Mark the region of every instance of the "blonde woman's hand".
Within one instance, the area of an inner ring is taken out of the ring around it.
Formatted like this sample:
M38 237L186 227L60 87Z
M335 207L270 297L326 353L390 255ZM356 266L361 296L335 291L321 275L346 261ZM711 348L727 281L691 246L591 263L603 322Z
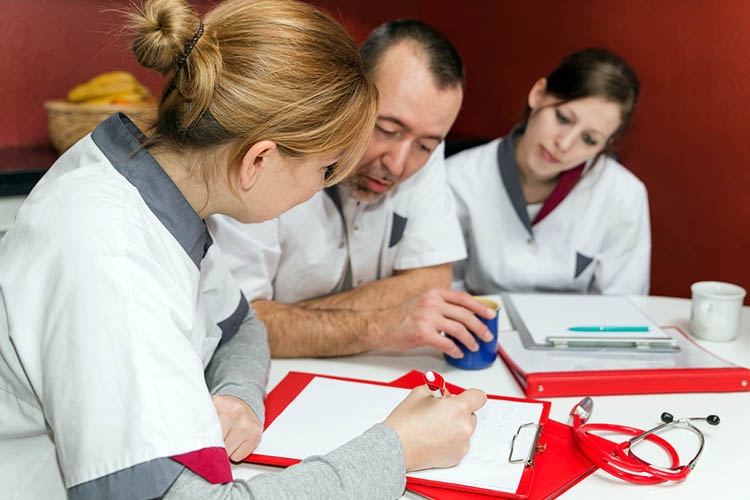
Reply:
M258 444L261 438L263 427L253 410L243 401L233 396L227 395L212 395L212 400L220 420L225 446L230 459L237 462L242 460L252 453Z
M474 413L484 405L487 398L483 391L476 389L469 389L456 396L441 398L434 398L425 384L415 388L393 411L384 422L396 431L402 443L407 471L438 467L450 467L458 463L469 450L469 440L475 429L477 420Z

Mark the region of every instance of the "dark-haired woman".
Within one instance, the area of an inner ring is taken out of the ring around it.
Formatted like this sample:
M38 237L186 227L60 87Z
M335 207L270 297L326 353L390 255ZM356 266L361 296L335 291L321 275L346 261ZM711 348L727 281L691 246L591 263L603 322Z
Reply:
M649 289L650 251L651 245L647 192L642 182L609 155L627 128L637 102L640 85L632 68L618 56L605 49L587 49L568 55L552 73L534 84L528 96L527 119L512 129L508 136L460 153L448 159L448 179L458 203L458 210L468 249L468 258L454 267L454 285L477 295L503 292L562 292L616 294L647 294Z

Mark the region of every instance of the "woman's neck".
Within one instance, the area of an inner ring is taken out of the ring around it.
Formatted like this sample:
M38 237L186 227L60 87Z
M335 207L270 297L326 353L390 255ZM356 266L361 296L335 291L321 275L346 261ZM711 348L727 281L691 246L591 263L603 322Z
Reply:
M215 162L221 164L221 154L214 155L202 155L198 157L193 155L176 153L166 148L155 148L151 153L162 168L174 183L191 206L202 220L216 213L223 213L224 208L216 201L226 199L223 195L224 185L210 180L219 177L214 172L202 170L210 167Z

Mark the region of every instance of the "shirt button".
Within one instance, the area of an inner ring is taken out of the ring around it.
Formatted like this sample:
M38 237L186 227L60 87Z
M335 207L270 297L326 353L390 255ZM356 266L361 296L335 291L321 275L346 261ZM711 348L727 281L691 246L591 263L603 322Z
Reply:
M532 245L534 242L532 238L528 238L530 239L527 239L527 244Z
M355 231L359 230L359 226L357 225L356 224L353 228L354 232Z
M356 281L357 285L361 285L363 282L363 280L361 279L359 279Z
M343 249L345 246L345 242L341 241L343 242L340 242L339 247L339 249Z

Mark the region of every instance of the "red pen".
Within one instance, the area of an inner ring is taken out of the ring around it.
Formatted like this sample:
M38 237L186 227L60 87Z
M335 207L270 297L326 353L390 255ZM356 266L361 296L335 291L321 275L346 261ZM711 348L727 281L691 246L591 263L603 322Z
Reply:
M425 382L432 393L433 397L437 397L439 398L444 397L445 393L445 381L443 377L439 374L435 372L431 371L426 371L423 376Z

